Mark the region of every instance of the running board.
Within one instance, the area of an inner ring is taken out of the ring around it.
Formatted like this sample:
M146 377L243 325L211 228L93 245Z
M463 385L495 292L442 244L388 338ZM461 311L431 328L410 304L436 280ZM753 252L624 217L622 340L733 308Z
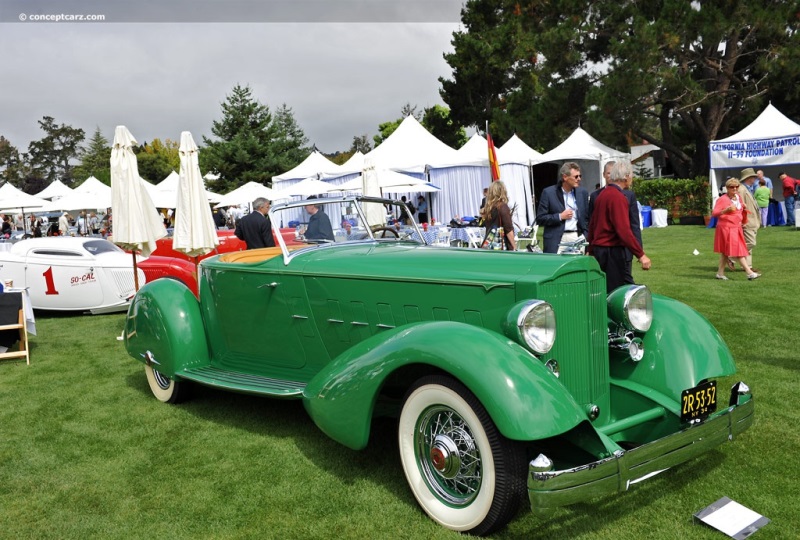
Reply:
M203 367L189 370L175 374L179 377L205 385L238 392L286 398L301 398L305 387L305 383L264 377L219 369L214 367Z

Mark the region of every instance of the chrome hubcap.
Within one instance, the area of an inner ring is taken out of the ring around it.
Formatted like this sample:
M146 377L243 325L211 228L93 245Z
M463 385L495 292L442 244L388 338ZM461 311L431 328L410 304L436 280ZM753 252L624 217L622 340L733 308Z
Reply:
M415 440L419 467L428 486L445 503L453 505L467 505L476 497L481 485L482 471L480 454L470 428L459 414L452 409L437 405L425 411L418 420Z

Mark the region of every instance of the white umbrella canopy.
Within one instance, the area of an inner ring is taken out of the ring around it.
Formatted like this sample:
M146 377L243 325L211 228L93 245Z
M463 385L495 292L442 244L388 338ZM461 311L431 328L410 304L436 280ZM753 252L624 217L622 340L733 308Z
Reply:
M7 182L0 188L0 209L20 209L23 216L24 229L27 231L27 221L25 218L25 208L32 209L34 208L39 209L48 204L48 201L28 194L20 190L11 184Z
M173 249L185 253L189 256L196 257L207 253L214 249L219 243L210 207L207 198L198 162L198 149L190 132L184 130L181 134L181 140L179 149L180 161L180 169L179 180L177 187L177 203L175 213L175 222L173 236Z
M140 250L144 256L149 256L156 247L156 240L166 236L166 229L138 173L138 165L132 146L137 142L125 126L116 126L111 155L111 175L113 234L114 243L125 249L135 252Z
M214 208L219 208L229 206L233 206L246 203L250 203L260 197L270 200L274 200L275 191L261 184L251 181L235 189L227 194L220 197L219 201Z
M275 191L273 195L273 199L286 199L295 196L299 196L304 197L337 191L341 191L341 187L330 183L321 181L313 177L305 179L290 187Z
M372 169L372 173L377 177L377 186L385 191L396 193L425 192L437 192L441 189L423 180L419 179L387 169L378 170ZM370 171L366 169L362 175L339 186L338 189L342 191L359 191L363 189L364 183L364 175Z
M48 201L26 193L20 190L11 184L7 182L0 188L0 209L33 208L40 208L48 204Z

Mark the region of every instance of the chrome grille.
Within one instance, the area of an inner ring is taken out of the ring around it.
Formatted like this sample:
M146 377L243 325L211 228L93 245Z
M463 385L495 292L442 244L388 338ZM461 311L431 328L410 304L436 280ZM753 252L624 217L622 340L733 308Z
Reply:
M556 326L557 330L556 343L545 359L555 358L559 362L561 374L559 378L580 404L594 403L602 406L608 397L609 381L606 291L602 276L590 276L589 280L576 280L576 276L572 274L542 285L540 297L551 303L556 314Z
M113 269L109 271L113 281L115 290L121 299L127 298L135 294L135 285L133 275L133 269ZM141 287L145 282L145 277L144 272L140 269L138 269L139 284Z

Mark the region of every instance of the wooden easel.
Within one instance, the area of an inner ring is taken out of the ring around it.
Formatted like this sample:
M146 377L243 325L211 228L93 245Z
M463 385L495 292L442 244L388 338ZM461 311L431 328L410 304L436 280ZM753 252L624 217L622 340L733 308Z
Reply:
M17 323L0 325L0 331L15 330L19 331L18 351L8 351L4 353L0 353L0 360L6 359L25 358L27 366L30 364L29 355L27 331L27 323L25 314L24 297L21 293L11 293L2 293L11 295L16 294L20 296L20 306L18 310L18 316Z

